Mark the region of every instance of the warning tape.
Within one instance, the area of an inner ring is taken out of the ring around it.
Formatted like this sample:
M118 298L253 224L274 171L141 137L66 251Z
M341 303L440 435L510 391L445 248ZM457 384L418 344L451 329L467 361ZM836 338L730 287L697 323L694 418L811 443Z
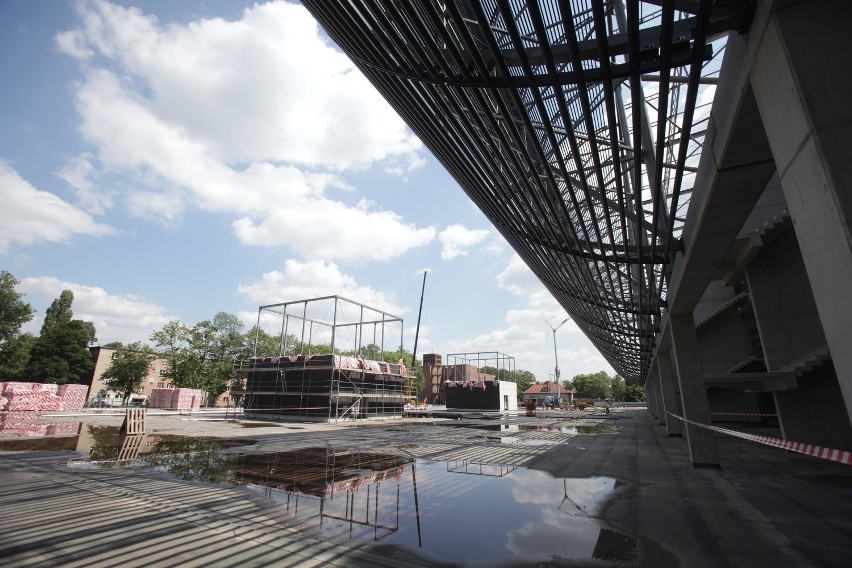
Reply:
M798 442L794 442L772 437L749 434L715 426L708 425L696 422L667 411L666 413L684 422L724 434L778 448L847 465L852 465L852 452L834 449Z
M243 407L235 408L230 408L229 411L272 411L295 410L327 410L331 407L327 406L321 407L291 407L269 408L241 408Z
M750 413L728 412L710 412L711 415L739 416L756 416L771 417L775 417L778 415L775 413Z

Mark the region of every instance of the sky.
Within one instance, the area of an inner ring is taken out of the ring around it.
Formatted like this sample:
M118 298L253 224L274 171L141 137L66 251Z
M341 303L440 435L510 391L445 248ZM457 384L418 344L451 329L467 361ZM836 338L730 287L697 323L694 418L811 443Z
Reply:
M45 308L66 288L74 291L74 317L95 322L99 343L142 341L173 319L191 326L222 311L238 315L249 327L257 321L258 306L336 294L399 316L404 319L403 346L413 349L424 270L427 274L417 353L499 352L515 358L515 368L532 371L540 381L553 379L555 339L561 377L612 369L571 320L552 332L568 316L440 164L299 4L285 1L257 3L233 0L133 1L2 0L0 10L0 269L13 273L37 317L23 329L38 334Z

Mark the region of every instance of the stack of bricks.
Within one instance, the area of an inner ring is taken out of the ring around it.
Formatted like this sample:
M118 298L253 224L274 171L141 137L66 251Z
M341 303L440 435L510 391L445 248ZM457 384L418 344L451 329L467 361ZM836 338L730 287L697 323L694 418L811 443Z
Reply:
M66 411L74 411L81 410L86 400L89 388L87 385L73 384L58 385L57 394L61 399L61 410Z
M156 388L151 391L148 400L148 408L170 409L172 404L172 391L175 389Z
M148 400L148 407L155 408L175 410L189 410L194 411L199 410L202 396L202 391L198 389L179 388L169 389L161 388L163 389L153 389Z
M9 400L4 410L13 411L60 411L62 400L56 393L58 386L53 384L9 382L4 384L3 396Z
M80 410L85 402L89 387L87 385L71 384L64 385L18 382L0 383L0 410L13 411L45 411Z
M182 388L178 389L173 389L175 391L175 397L173 401L174 408L180 410L189 410L196 411L200 409L200 406L202 391L198 389L193 389Z

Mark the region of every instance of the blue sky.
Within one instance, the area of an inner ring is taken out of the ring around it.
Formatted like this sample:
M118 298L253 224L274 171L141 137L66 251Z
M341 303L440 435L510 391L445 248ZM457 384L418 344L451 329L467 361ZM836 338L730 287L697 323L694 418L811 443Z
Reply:
M516 365L544 380L554 371L553 335L545 320L562 321L567 315L420 142L298 4L200 0L115 2L2 0L0 12L0 266L22 281L18 288L39 313L26 329L37 333L45 307L65 288L75 291L75 316L95 322L100 342L142 340L174 318L190 325L226 310L252 324L259 305L338 294L405 318L404 346L412 350L423 270L429 270L418 353L500 352L516 357ZM556 333L561 377L601 370L614 372L571 321Z

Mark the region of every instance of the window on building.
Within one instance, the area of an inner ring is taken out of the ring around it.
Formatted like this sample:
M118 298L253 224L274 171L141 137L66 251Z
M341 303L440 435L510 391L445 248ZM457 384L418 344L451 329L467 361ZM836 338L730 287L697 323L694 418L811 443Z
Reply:
M168 388L174 388L174 385L173 384L169 384L165 387Z
M162 369L159 371L159 375L161 376L165 376L166 374L166 370Z
M157 384L157 388L164 388L164 383L162 382L158 382Z
M114 360L118 359L118 352L113 352L111 355L111 359Z

